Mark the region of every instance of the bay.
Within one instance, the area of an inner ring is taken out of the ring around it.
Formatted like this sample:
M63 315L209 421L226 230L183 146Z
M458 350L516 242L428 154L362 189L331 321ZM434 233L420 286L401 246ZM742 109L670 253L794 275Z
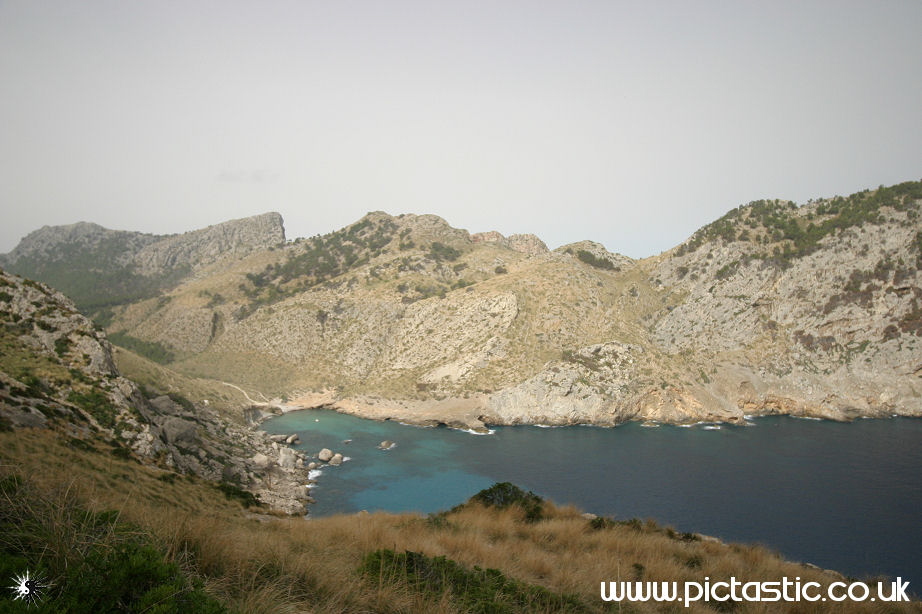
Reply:
M310 509L313 516L369 510L432 512L448 509L497 481L509 481L560 504L571 503L585 511L616 518L651 518L680 530L713 535L727 541L765 544L789 559L811 563L858 577L882 574L910 580L913 593L922 588L922 472L922 419L861 420L848 424L783 417L759 418L750 426L646 427L633 423L611 428L578 426L561 428L497 427L491 435L476 435L446 428L420 428L387 421L370 421L329 411L311 410L288 413L262 424L268 433L299 433L303 443L295 447L311 455L326 446L351 458L342 467L324 467L312 494L318 500ZM376 448L383 439L398 443L387 451Z

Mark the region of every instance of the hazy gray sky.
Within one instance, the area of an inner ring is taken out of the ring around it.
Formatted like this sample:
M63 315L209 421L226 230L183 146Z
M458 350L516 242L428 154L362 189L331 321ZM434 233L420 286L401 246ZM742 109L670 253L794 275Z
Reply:
M922 4L919 0L662 2L502 0L424 1L76 1L0 0L0 253L10 250L23 235L43 225L90 221L114 228L160 233L179 232L271 210L283 213L289 238L330 232L372 211L434 213L469 231L532 232L553 246L589 238L633 257L651 255L673 246L732 207L761 197L808 200L922 177Z

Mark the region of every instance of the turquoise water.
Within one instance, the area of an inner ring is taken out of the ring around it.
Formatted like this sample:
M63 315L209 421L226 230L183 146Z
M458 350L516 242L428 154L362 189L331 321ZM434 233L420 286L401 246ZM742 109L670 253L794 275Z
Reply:
M318 501L310 510L315 515L371 510L431 512L448 509L495 482L508 480L558 503L574 503L583 510L618 518L654 518L679 530L716 535L726 540L763 543L789 557L858 576L882 573L911 580L910 590L919 594L922 583L922 419L861 420L850 424L776 417L757 419L754 426L726 426L716 429L663 426L651 429L633 423L615 428L575 427L560 428L500 427L491 435L474 435L445 428L416 428L392 422L375 422L326 411L291 412L262 425L270 433L299 432L303 443L296 447L313 455L325 446L352 458L340 467L325 467L312 494ZM384 452L376 447L385 438L397 442L397 447Z

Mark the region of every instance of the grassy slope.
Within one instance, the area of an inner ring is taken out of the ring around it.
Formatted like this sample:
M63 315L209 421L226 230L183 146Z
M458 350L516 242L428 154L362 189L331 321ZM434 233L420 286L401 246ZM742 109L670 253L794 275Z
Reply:
M113 357L120 372L125 376L149 390L162 394L179 393L188 398L197 401L208 400L210 406L218 410L226 417L239 421L241 414L240 409L247 405L247 400L239 390L215 380L190 377L152 361L126 349L113 346Z
M600 580L696 580L735 577L767 580L787 576L828 583L838 578L794 563L786 563L764 548L688 540L670 531L642 521L616 524L586 521L576 509L545 506L545 519L527 523L521 509L491 510L475 504L431 518L412 515L364 514L309 520L247 517L237 502L228 500L212 486L193 478L179 477L114 457L109 451L69 447L50 432L24 430L17 433L0 433L0 462L4 473L17 472L37 492L78 503L95 512L117 510L119 522L132 526L194 578L203 579L206 590L237 612L460 612L477 610L457 595L417 590L392 569L376 580L357 572L368 555L382 548L448 557L470 571L476 566L499 569L506 577L573 597L585 611L675 611L700 612L715 611L703 603L686 610L668 605L605 606L597 594ZM71 546L54 517L41 517L39 523L48 528L48 546L39 556L50 560ZM918 604L901 608L851 604L839 607L842 612L875 612L922 611ZM760 612L780 611L823 612L821 605L799 604L796 608L739 607L737 611ZM572 605L559 608L525 606L504 611L574 611Z

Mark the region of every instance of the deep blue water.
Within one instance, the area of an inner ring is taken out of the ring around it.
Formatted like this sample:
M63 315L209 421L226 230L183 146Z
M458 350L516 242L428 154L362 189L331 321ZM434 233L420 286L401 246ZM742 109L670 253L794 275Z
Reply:
M561 504L573 503L583 510L617 518L653 518L678 530L710 534L726 540L765 544L792 560L808 562L856 576L884 574L911 580L910 590L919 595L922 584L922 419L862 420L849 424L778 417L757 419L754 426L723 426L718 430L661 426L653 429L630 423L616 428L574 427L560 428L500 427L493 434L480 436L444 428L416 428L392 422L369 421L327 411L301 411L280 416L262 425L270 433L299 432L303 443L296 447L313 455L325 446L352 458L344 466L324 468L312 495L318 500L310 512L317 516L362 510L415 511L427 513L450 508L497 481L509 481ZM399 444L386 452L376 447L385 438Z

